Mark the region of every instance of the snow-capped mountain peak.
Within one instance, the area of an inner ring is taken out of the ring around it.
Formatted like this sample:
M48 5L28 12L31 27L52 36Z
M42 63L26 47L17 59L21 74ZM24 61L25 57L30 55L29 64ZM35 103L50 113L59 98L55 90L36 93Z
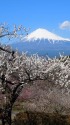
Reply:
M55 40L62 40L66 41L66 40L70 41L69 39L66 39L59 36L53 33L52 33L49 31L45 29L40 28L36 30L29 34L26 38L27 41L31 41L32 40L33 41L39 39L41 40L42 39Z
M14 50L17 48L19 52L23 52L22 51L28 54L28 55L37 54L41 56L45 56L47 55L52 58L53 57L59 57L59 53L62 55L70 55L70 50L69 52L70 48L70 39L65 39L57 35L52 33L47 30L39 28L39 29L36 30L25 37L24 38L22 34L22 41L17 42L17 40L14 44L14 41L12 44L10 40L10 43L7 45L11 45Z

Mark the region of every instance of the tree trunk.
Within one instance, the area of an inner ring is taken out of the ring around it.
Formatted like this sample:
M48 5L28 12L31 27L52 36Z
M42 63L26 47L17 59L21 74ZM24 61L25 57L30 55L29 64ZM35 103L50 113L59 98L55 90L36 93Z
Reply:
M1 118L2 120L2 125L5 125L6 121L5 118L5 114L3 110Z
M7 107L9 108L4 110L6 111L3 112L2 119L2 125L6 125L7 122L7 125L11 125L12 121L11 117L12 113L12 108Z
M2 118L2 125L5 125L5 120L6 119Z
M8 113L7 121L8 125L11 125L12 121L11 117L12 111L13 110L9 110Z

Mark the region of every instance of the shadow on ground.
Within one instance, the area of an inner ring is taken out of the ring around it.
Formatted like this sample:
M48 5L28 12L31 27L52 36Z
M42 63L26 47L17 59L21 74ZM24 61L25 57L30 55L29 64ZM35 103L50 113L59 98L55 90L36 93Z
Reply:
M68 115L63 115L56 113L50 114L35 112L27 112L23 113L19 113L15 116L14 121L14 125L70 125L70 116Z

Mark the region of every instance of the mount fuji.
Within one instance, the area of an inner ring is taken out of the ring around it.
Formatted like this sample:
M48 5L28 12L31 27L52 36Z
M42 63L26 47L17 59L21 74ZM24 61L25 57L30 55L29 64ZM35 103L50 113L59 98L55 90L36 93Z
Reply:
M14 43L9 43L9 45L11 45L13 49L17 48L19 50L17 51L23 52L21 51L26 52L30 55L32 54L36 54L36 53L41 56L45 56L48 55L50 57L59 57L59 53L63 54L64 52L64 55L70 55L70 39L66 39L55 34L50 32L49 31L45 29L40 28L36 30L31 33L25 37L22 38L22 41Z

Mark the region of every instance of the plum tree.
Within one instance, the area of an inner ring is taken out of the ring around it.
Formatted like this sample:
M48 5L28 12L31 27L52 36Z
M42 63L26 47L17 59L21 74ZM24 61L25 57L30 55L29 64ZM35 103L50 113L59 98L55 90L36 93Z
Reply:
M65 57L61 56L59 60L58 58L50 59L48 56L47 59L43 57L39 57L37 54L29 57L24 53L23 53L20 55L17 51L13 51L9 46L4 46L0 45L0 92L2 96L3 105L2 106L0 110L1 112L2 125L5 125L6 123L9 125L13 124L12 123L11 119L12 109L13 106L21 92L23 88L26 84L31 84L35 83L36 80L46 80L51 83L52 86L54 84L59 86L59 87L64 90L61 92L65 92L70 93L70 58L66 56ZM24 33L26 31L24 27L20 26L18 27L14 26L14 28L11 32L7 26L3 24L3 25L0 26L0 39L4 38L3 39L4 41L8 39L8 40L13 39L17 39L21 38L21 37ZM23 34L20 33L22 33L23 31ZM22 32L21 31L22 29ZM26 33L27 35L27 32Z

